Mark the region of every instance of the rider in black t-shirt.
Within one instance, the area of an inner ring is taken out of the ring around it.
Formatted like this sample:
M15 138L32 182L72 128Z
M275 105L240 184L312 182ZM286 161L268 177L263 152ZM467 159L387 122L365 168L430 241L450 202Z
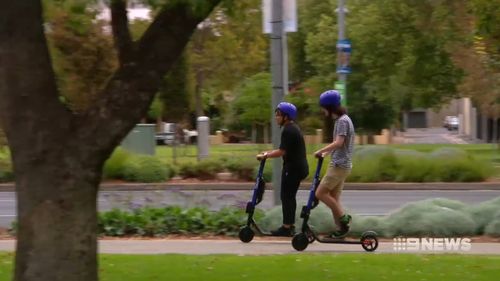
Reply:
M276 230L271 232L273 236L292 236L294 233L294 229L296 205L296 195L301 181L307 177L309 169L306 157L306 151L304 139L299 127L294 121L297 116L297 111L295 105L285 102L281 102L277 107L275 111L275 118L277 123L282 127L281 142L278 149L261 153L257 155L257 159L283 157L283 165L281 183L281 195L283 218L283 225Z

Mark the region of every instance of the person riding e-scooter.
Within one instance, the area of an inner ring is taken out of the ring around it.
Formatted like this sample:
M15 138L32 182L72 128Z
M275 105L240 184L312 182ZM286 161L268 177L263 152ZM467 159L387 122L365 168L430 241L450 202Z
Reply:
M274 236L293 236L294 232L296 205L296 195L301 181L307 177L309 170L306 155L306 151L304 138L299 127L295 122L297 115L297 109L293 104L286 102L280 102L275 111L275 119L278 125L282 126L281 141L279 149L263 152L257 155L257 159L268 158L283 157L283 166L281 180L281 192L280 196L282 202L283 222L282 226L270 233Z
M352 217L345 213L341 205L340 198L343 188L345 180L350 173L352 168L352 159L354 144L355 133L353 124L350 118L346 113L346 109L341 106L341 96L336 90L328 90L320 95L319 104L325 115L335 120L333 135L333 142L315 152L315 157L321 157L327 153L331 153L331 161L325 175L322 179L315 194L317 198L331 209L335 224L339 228L331 234L331 238L342 238L346 236L349 230Z

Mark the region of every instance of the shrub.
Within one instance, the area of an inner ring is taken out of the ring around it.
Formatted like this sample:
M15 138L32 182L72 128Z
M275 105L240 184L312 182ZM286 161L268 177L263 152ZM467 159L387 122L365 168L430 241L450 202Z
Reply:
M361 162L365 160L369 160L375 158L373 157L377 158L385 154L393 152L392 151L392 149L388 147L382 146L367 146L359 149L355 150L355 154L356 160L358 160Z
M268 165L267 163L265 167L264 166L263 176L266 182L272 182L273 174L273 169L271 161ZM257 174L256 172L255 174Z
M427 158L431 165L432 166L433 178L438 181L451 182L462 182L481 181L487 179L491 174L491 168L485 163L478 161L461 149L445 147L436 150L428 154Z
M332 214L329 208L324 204L320 203L316 208L312 210L310 215L309 224L314 231L318 233L329 233L335 230L335 225L333 219ZM302 219L300 219L300 216L296 216L299 228L298 226L297 231L299 231L302 224Z
M167 229L165 219L166 219L167 209L162 208L143 207L145 208L136 209L133 214L135 223L135 230L137 235L151 237L164 235L167 233Z
M378 178L382 181L392 181L395 179L398 172L399 167L398 166L398 160L395 155L393 151L391 151L380 155L380 156L377 162L377 167L378 165L380 173Z
M395 181L400 182L422 182L435 181L433 170L433 165L432 161L427 158L427 154L413 150L401 149L395 149L395 153L399 164L399 170L395 178Z
M217 159L207 159L200 161L197 165L197 177L201 179L213 179L215 178L217 173L224 171L224 167L223 160Z
M484 234L476 231L481 225L485 234L500 237L500 197L475 206L467 206L461 202L447 199L433 199L410 203L390 215L381 217L361 216L354 215L349 236L357 237L367 230L375 231L381 237L409 236L414 237L422 237L431 236L435 237L466 236L474 234ZM200 207L188 209L183 209L177 206L171 206L164 208L153 208L149 207L137 208L132 211L124 211L116 209L99 214L98 228L101 235L116 236L129 236L133 235L148 236L160 236L168 234L212 234L237 235L239 228L245 224L247 216L243 208L228 207L215 212ZM317 233L329 233L335 229L333 219L330 211L323 203L312 211L309 224ZM281 206L277 206L265 212L257 208L254 218L260 227L265 231L274 230L282 224L282 213ZM296 231L300 231L302 220L300 216L300 209L299 205L296 214ZM15 233L16 224L14 223L11 231Z
M217 212L212 212L205 208L195 207L197 208L183 209L177 206L171 206L164 208L156 208L146 207L137 209L133 211L123 211L116 209L99 214L98 230L101 235L114 236L162 236L168 234L214 234L237 235L241 226L246 222L246 215L243 209L225 208ZM259 219L263 216L262 211L257 211L254 218Z
M475 234L481 235L484 234L485 230L489 223L493 221L495 215L500 208L500 197L484 202L477 205L472 206L465 208L465 211L472 217L476 224Z
M475 232L476 224L469 214L463 210L465 208L461 202L445 199L431 199L407 204L402 208L387 217L387 236L439 236L470 235Z
M351 228L349 235L354 236L360 236L363 232L368 231L374 231L381 237L387 236L388 228L387 222L385 221L385 217L373 216L353 216Z
M463 150L458 148L446 147L442 147L444 148L440 148L433 151L428 155L430 159L437 160L462 160L467 158L467 153Z
M178 165L174 165L172 162L159 157L154 157L156 158L165 166L168 168L168 173L167 178L169 179L179 174L179 167Z
M451 182L466 182L481 181L487 179L491 174L490 167L483 163L469 159L465 159L461 160L447 160L441 161L436 163L434 171L437 173L437 177L440 181Z
M103 170L103 174L104 178L109 179L119 179L124 178L124 171L127 160L131 157L131 154L125 150L121 148L117 148L113 153L110 158L106 161Z
M238 234L241 227L247 219L247 215L243 209L238 209L230 207L226 207L217 212L213 213L208 224L208 229L211 233L218 234L234 236ZM263 215L263 211L257 210L254 214L254 219L258 221Z
M353 164L353 168L351 172L347 179L347 182L379 182L380 180L378 168L378 164L374 161L365 160L361 162L362 161L355 160Z
M255 179L257 172L256 174L255 170L256 165L258 169L258 164L256 164L256 161L247 161L249 160L244 161L237 159L233 159L228 161L225 165L226 169L236 175L239 179L246 180L251 180Z
M391 181L395 179L399 168L398 160L393 150L387 148L375 149L375 147L371 147L360 150L356 155L354 161L353 170L351 174L348 178L348 181L359 182L370 182Z
M169 168L159 160L157 158L150 156L135 156L130 158L125 162L125 166L123 172L125 180L136 182L159 182L167 180L170 175Z
M500 237L500 210L498 211L497 211L493 219L485 228L485 234L496 237Z
M335 228L332 215L330 210L323 204L321 204L311 211L311 215L309 220L309 224L313 230L319 233L327 233L332 232ZM282 223L282 209L281 205L273 208L265 212L265 215L262 220L258 222L260 227L267 231L277 229ZM303 221L300 217L302 206L298 204L295 217L296 219L296 231L299 231Z
M433 171L433 163L429 159L420 157L416 158L410 157L400 156L398 160L400 164L400 169L395 177L395 181L400 182L423 182L436 181L437 175Z
M442 148L427 154L411 150L397 149L394 150L386 147L367 147L355 151L353 170L347 181L354 182L372 182L387 181L410 182L421 182L438 181L453 182L458 181L462 182L479 181L485 180L492 175L493 169L486 163L478 161L461 149L453 148Z
M2 182L6 182L13 181L14 177L11 160L10 159L10 153L7 147L3 147L1 143L0 145L0 183ZM0 132L0 139L1 137L1 130Z
M98 220L98 229L99 233L109 236L116 236L133 235L137 233L137 228L134 221L134 216L129 212L118 209L113 209L113 210L101 213L99 213Z
M163 222L164 220L165 226L165 233L168 234L168 233L173 234L180 233L181 231L179 228L179 222L182 218L181 213L182 215L183 210L181 207L177 206L168 206L164 208L165 210L165 216Z
M184 163L180 164L178 174L184 178L192 178L197 177L197 165L196 163L188 162L186 163Z
M12 166L10 162L11 161L7 161L0 159L0 183L2 182L6 182L13 181L14 179L14 174L12 170Z
M330 233L336 229L330 209L324 204L320 203L316 208L311 211L309 222L309 226L317 233L322 234L326 234ZM350 233L351 236L357 236L366 231L370 230L375 231L381 236L386 232L385 227L384 217L366 217L353 215ZM258 224L264 229L269 231L278 228L282 223L282 213L281 206L278 206L266 212L264 217ZM296 214L296 232L300 231L303 221L300 217L301 208L298 207ZM347 213L351 213L348 210Z
M261 228L262 230L267 231L273 230L277 228L282 225L282 213L281 204L280 206L276 206L271 209L266 211L264 216L261 220L257 222Z
M198 234L203 233L206 228L207 228L210 214L206 208L197 207L189 209L184 210L181 214L181 218L178 222L178 228L181 233L191 233Z
M179 170L179 174L184 178L197 178L206 180L215 178L217 173L224 171L223 159L206 159L196 163L189 162L191 163L185 163L180 166Z

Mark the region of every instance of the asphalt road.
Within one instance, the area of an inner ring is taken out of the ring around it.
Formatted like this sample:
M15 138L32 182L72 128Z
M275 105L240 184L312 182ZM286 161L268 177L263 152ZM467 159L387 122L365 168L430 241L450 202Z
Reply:
M154 206L177 205L185 207L205 206L215 211L226 206L235 206L243 208L251 196L251 190L189 190L185 191L175 190L162 190L160 191L100 191L98 200L99 210L109 210L113 208L130 209L147 205ZM500 190L345 190L343 194L343 205L354 213L362 215L385 215L407 203L432 198L447 198L461 201L468 204L479 203L500 196ZM15 218L16 212L16 201L14 192L0 192L0 227L8 227ZM259 207L265 209L272 208L272 190L267 190ZM298 197L298 206L303 205L307 200L308 190L299 190Z

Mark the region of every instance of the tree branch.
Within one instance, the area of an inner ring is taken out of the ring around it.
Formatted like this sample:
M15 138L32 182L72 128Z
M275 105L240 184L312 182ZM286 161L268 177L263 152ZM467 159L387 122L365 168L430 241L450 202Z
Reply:
M133 44L128 26L127 7L126 1L122 0L111 0L111 21L113 36L116 48L118 50L119 56L120 65L130 62L133 58Z
M163 8L153 22L146 31L138 42L138 52L142 54L140 63L143 67L154 66L154 71L164 72L167 67L166 62L174 60L178 57L171 52L165 52L164 49L173 49L178 52L183 50L185 44L174 46L176 41L188 42L197 25L207 17L220 0L206 0L204 5L206 5L203 10L200 9L196 10L187 3L190 1L176 1L169 7Z
M79 132L79 138L85 139L91 146L93 142L98 147L103 147L101 142L109 142L110 146L117 145L120 141L146 113L152 101L160 86L162 79L181 55L197 25L207 17L220 0L212 0L202 1L205 9L197 10L190 6L190 1L182 1L178 0L163 8L137 44L136 49L136 58L130 63L121 65L105 87L104 92L96 102L95 106L90 108L82 121L89 125L84 130Z

